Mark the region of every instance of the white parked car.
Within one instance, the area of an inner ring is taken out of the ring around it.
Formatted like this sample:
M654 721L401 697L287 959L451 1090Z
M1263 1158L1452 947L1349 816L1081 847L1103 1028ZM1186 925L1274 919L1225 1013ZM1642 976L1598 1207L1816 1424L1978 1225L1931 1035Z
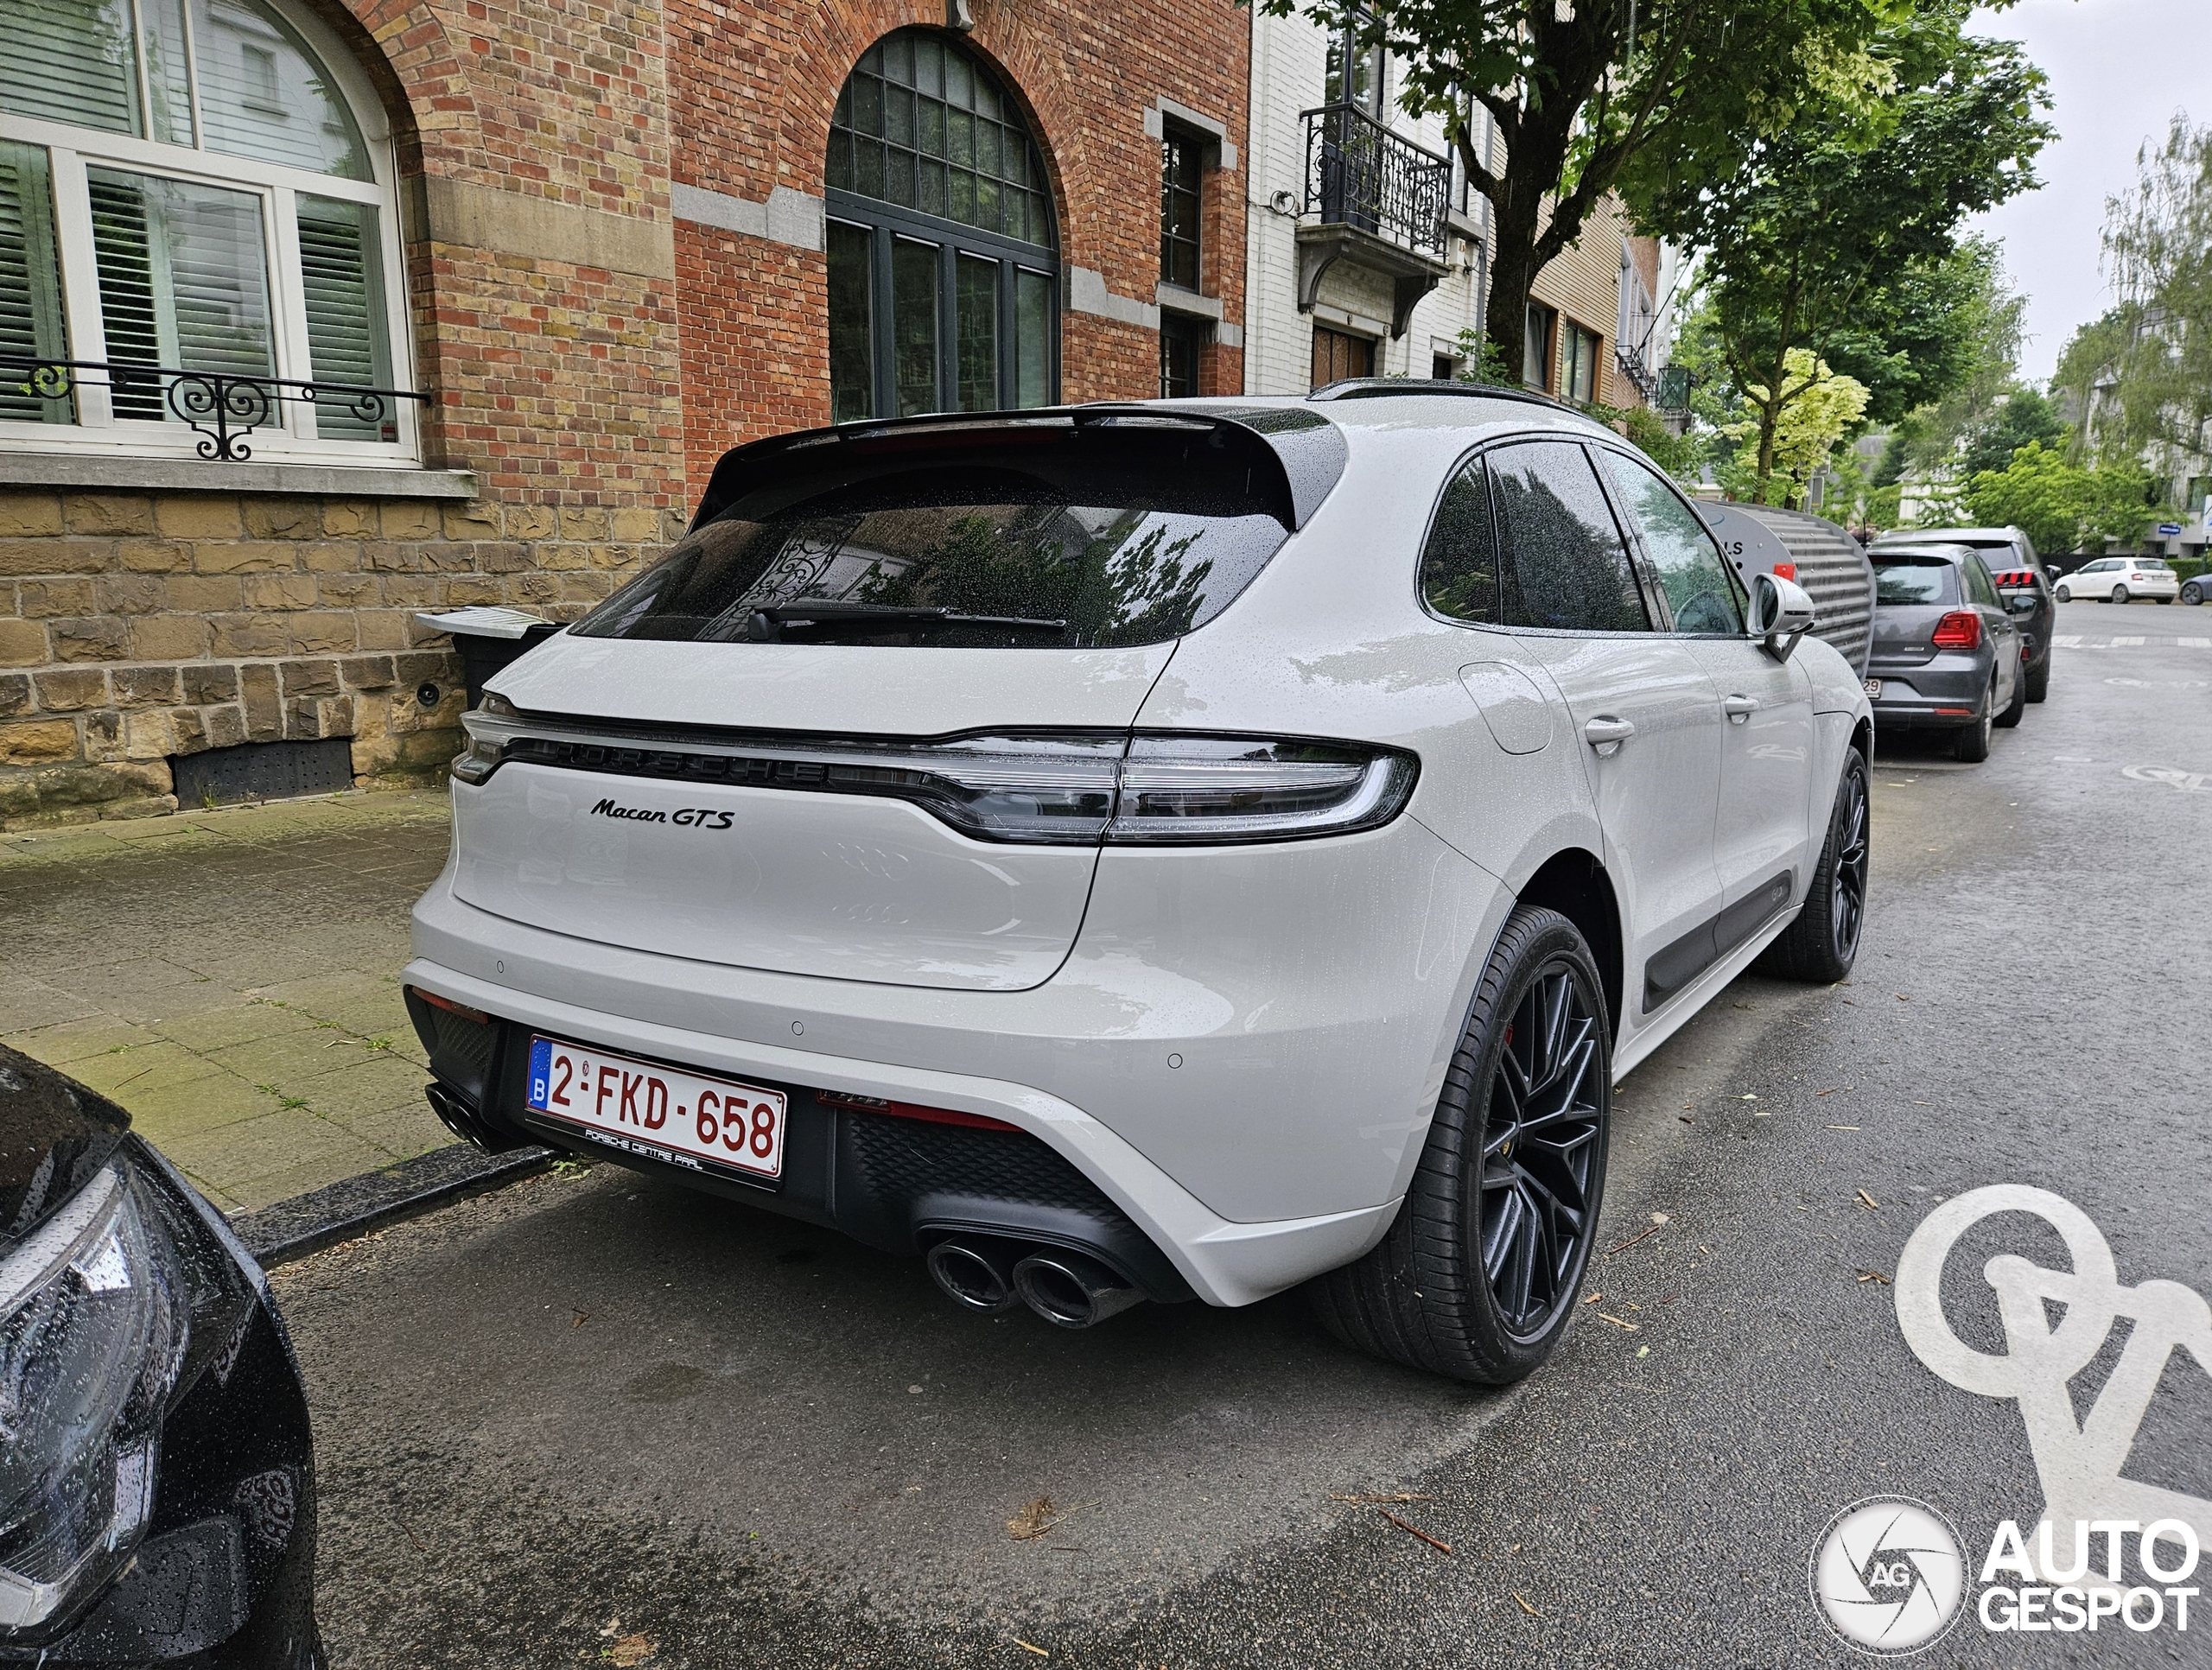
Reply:
M1542 1361L1567 1323L1597 1227L1614 1083L1764 952L1783 972L1833 981L1856 954L1866 892L1868 702L1793 584L1762 575L1747 598L1689 504L1607 429L1548 400L1459 385L1366 382L1294 399L1148 403L857 424L754 442L722 459L685 541L592 614L496 676L454 769L453 859L416 909L407 983L448 1122L487 1146L535 1140L609 1157L928 1260L942 1288L978 1311L1017 1304L1078 1327L1143 1298L1241 1305L1315 1277L1323 1317L1358 1345L1471 1381L1511 1380Z
M2181 589L2177 577L2166 561L2158 557L2124 556L2096 559L2056 581L2054 593L2062 604L2075 598L2125 604L2139 598L2152 598L2163 604L2172 604Z

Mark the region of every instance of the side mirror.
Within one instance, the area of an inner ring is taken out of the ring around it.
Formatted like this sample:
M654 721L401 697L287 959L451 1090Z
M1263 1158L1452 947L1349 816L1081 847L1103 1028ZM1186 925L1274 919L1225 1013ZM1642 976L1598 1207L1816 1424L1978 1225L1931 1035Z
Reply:
M2056 564L2046 564L2044 569L2047 578L2051 581L2055 582L2062 577L2062 571Z
M2031 591L2012 593L2007 599L2007 606L2011 613L2023 615L2034 613L2038 601L2036 594Z
M1815 625L1815 611L1811 598L1792 580L1780 579L1768 573L1753 576L1748 636L1761 640L1764 650L1779 662L1788 660L1801 637Z

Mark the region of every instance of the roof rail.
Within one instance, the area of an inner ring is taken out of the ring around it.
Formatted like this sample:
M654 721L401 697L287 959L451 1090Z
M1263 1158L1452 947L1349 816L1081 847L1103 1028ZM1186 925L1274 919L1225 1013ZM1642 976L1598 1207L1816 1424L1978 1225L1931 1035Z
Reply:
M1459 379L1426 379L1406 378L1345 378L1314 390L1306 397L1310 401L1328 401L1419 395L1511 400L1536 404L1586 417L1589 415L1553 397L1521 387L1475 383Z

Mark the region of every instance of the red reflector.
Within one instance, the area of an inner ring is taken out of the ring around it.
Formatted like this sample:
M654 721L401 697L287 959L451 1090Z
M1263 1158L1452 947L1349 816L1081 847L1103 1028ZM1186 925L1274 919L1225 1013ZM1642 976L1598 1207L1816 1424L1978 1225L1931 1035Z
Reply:
M1796 565L1793 562L1776 563L1771 570L1774 576L1779 579L1795 581L1796 577Z
M1932 710L1938 715L1971 716L1973 711L1970 708L1958 707L1939 707Z
M917 1121L995 1131L1017 1132L1020 1127L1005 1121L963 1111L877 1098L855 1094L817 1089L815 1093L817 1101L829 1105Z
M1938 621L1932 635L1932 645L1938 649L1974 649L1979 645L1981 637L1981 622L1978 614L1971 611L1953 611L1946 614Z
M410 987L406 989L427 1003L448 1011L471 1021L481 1024L489 1022L493 1018L486 1013L423 989Z

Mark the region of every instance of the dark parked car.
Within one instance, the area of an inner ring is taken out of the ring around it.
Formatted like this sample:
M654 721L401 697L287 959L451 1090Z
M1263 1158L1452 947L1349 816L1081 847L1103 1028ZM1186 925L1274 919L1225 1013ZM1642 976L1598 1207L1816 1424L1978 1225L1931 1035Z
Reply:
M2029 699L2019 629L1978 552L1961 544L1878 545L1869 552L1876 575L1876 605L1867 689L1878 729L1934 728L1951 732L1955 759L1975 763L1988 756L1992 727L2017 725Z
M308 1409L296 1364L262 1273L219 1215L141 1138L122 1110L57 1071L0 1046L0 1666L190 1666L192 1670L319 1670L323 1661L312 1608L316 1521Z
M2190 576L2183 581L2180 591L2181 600L2186 605L2197 606L2212 600L2212 570Z
M1876 552L1886 548L1910 548L1932 543L1965 546L1978 551L2020 631L2029 702L2043 702L2048 695L2056 621L2056 573L2042 562L2028 534L2016 526L1933 530L1914 534L1894 533L1883 536L1873 543ZM2033 605L2021 603L2022 595L2032 595Z

